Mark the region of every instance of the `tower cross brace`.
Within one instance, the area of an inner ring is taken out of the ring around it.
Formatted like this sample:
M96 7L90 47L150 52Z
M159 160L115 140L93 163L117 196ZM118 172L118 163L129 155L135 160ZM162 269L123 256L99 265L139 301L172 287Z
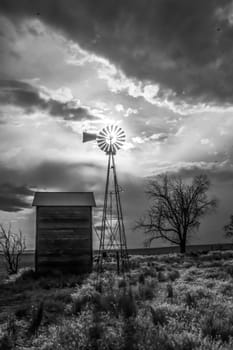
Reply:
M129 262L126 238L120 194L120 188L118 182L114 154L111 147L108 156L108 161L106 182L105 189L104 202L102 218L101 230L97 262L97 272L103 271L106 260L112 259L115 260L117 267L117 273L123 273L129 270ZM112 182L113 189L109 190Z

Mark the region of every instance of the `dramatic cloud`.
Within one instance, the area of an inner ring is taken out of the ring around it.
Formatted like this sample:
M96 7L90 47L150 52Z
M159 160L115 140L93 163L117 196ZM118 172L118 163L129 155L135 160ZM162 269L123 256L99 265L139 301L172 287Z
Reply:
M24 186L15 186L14 184L6 183L2 183L4 184L0 184L0 210L10 212L17 212L26 208L32 207L31 206L31 204L28 198L29 197L33 195L33 191L31 191L28 187Z
M0 104L5 105L14 105L25 109L25 112L30 113L37 109L44 111L46 110L50 115L62 117L65 120L91 120L95 119L97 118L90 114L87 108L78 107L76 101L71 99L70 101L62 101L56 100L50 97L48 92L38 88L28 83L22 81L6 80L0 80Z
M154 82L159 85L158 95L170 90L172 99L180 99L192 103L196 101L206 103L232 103L233 89L231 78L233 71L231 58L233 53L232 42L233 31L231 2L226 0L220 3L216 0L204 1L200 0L193 2L185 0L176 1L172 0L147 1L135 0L110 1L106 0L102 1L97 5L93 0L77 1L41 1L33 2L29 0L16 1L10 0L2 0L1 5L1 12L14 18L37 17L64 32L70 38L77 42L85 49L107 58L123 70L127 75L140 79Z

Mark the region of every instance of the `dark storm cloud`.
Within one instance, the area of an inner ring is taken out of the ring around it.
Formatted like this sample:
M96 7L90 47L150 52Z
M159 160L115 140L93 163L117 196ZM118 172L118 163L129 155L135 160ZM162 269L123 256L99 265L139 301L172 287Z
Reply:
M175 170L165 171L161 171L161 173L166 173L177 175L184 179L189 179L193 177L204 173L205 174L212 180L220 184L232 183L233 179L233 173L232 164L229 162L224 163L226 164L220 163L202 163L202 161L199 165L197 164L187 164L186 166L182 166L178 168Z
M231 10L229 6L231 2L227 0L220 1L214 0L203 1L199 0L194 1L190 0L103 0L97 3L92 0L45 1L39 0L35 2L28 0L15 1L11 0L1 0L1 11L15 20L26 17L37 17L56 28L61 30L70 38L76 41L84 48L108 58L125 71L128 75L153 81L160 84L162 88L173 90L177 94L172 98L181 98L190 101L233 103L233 86L232 82L233 68L232 64L233 48L232 43L233 27L227 16Z
M99 176L100 177L102 173L102 167L91 163L79 162L81 163L70 163L55 161L47 161L40 164L36 167L26 172L23 177L27 179L27 183L30 183L34 186L49 188L59 187L65 191L88 191L88 188L98 182L100 182Z
M22 209L31 207L31 205L27 198L28 196L32 196L33 195L33 191L32 191L26 186L18 186L8 183L3 183L1 184L0 185L0 210L5 211L12 212L16 212L22 210Z
M43 98L40 92L40 90L28 83L20 81L10 80L0 80L0 104L15 105L24 108L26 112L32 112L37 109L42 110L47 110L50 114L50 115L63 117L63 119L68 120L74 120L97 119L91 115L87 109L82 107L76 107L72 106L72 102L63 102L50 98Z
M99 185L104 189L103 178L103 171L106 172L101 166L97 166L91 163L86 162L76 163L70 163L54 161L47 161L29 169L16 169L10 168L3 164L0 164L0 210L9 211L19 211L25 208L31 207L32 200L27 196L33 196L34 191L29 188L37 188L41 190L50 190L58 187L61 191L91 191L93 186L98 190Z

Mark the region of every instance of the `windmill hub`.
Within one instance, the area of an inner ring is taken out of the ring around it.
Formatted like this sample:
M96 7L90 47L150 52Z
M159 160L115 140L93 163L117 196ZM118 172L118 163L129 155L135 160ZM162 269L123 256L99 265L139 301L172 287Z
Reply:
M116 135L112 133L106 138L106 142L109 144L115 143L117 139Z

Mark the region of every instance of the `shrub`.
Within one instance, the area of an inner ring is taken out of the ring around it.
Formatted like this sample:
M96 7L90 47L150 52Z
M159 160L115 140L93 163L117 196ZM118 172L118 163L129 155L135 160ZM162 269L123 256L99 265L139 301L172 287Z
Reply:
M29 334L34 335L38 330L41 323L43 317L44 305L43 301L41 301L37 307L33 307L32 312L32 317L29 326L28 330Z
M153 324L156 326L160 325L163 326L168 322L167 316L167 312L166 312L165 308L161 307L157 307L155 308L151 306L150 309L152 317Z
M102 293L103 289L103 286L102 281L98 281L95 286L96 291L100 293Z
M144 284L145 282L145 277L143 273L140 274L138 279L139 283Z
M50 297L51 298L47 298L44 302L43 308L44 316L45 321L47 324L56 321L57 317L62 314L64 313L65 304L61 300L57 300Z
M124 324L123 330L124 344L124 349L127 350L135 350L138 348L137 345L137 334L136 325L133 319L127 319Z
M145 277L150 276L152 277L156 277L157 275L156 269L154 267L150 267L146 266L148 267L143 267L142 269L142 273L144 276Z
M121 296L119 298L119 304L118 302L119 309L122 313L125 318L135 317L137 313L137 308L134 296L133 295L131 289L129 289L127 294L125 293Z
M11 338L8 334L4 334L0 339L0 350L12 350L14 347L14 345Z
M233 257L233 251L222 251L222 258L227 260L228 259L232 259Z
M90 348L93 349L98 349L98 343L102 335L103 331L103 327L100 321L101 321L98 313L94 308L93 315L93 317L92 324L89 329Z
M57 278L52 277L50 278L46 276L42 276L44 277L40 277L38 281L38 287L44 289L48 290L52 288L59 288L60 286L60 284Z
M189 257L193 258L197 259L199 257L200 253L198 252L190 251L192 252L187 253L187 256L191 256Z
M93 325L93 315L91 310L82 312L78 317L67 319L62 319L61 323L55 327L50 325L49 332L49 337L43 339L41 343L37 344L37 349L50 350L66 350L77 349L88 350L92 349L90 342L90 329ZM50 340L48 343L48 338Z
M185 302L188 307L193 307L195 308L197 304L196 298L194 294L188 291L187 293L186 291L185 298Z
M149 281L145 281L147 282L143 285L142 284L138 286L139 297L143 300L149 300L153 299L154 295L154 292L156 287L153 281L153 280Z
M173 271L169 272L168 276L171 281L175 281L176 279L180 277L180 274L178 270L171 270Z
M191 262L187 261L185 261L182 266L183 266L183 268L187 269L192 267L193 265Z
M10 314L9 316L8 314L7 323L7 334L13 342L15 340L16 332L16 321L15 316L14 314Z
M15 312L15 316L20 319L23 318L27 318L29 314L30 306L30 305L26 303L26 304L19 305L16 309Z
M17 281L22 280L22 281L31 280L35 280L39 277L38 276L34 270L30 268L31 269L24 269L22 272L20 276L17 280Z
M54 295L54 299L60 301L65 302L63 303L67 304L72 302L72 298L70 292L70 290L68 289L60 289L62 290L57 290Z
M118 301L114 294L110 293L106 295L100 295L98 296L100 297L96 298L95 305L97 310L111 313L118 314L117 308L118 304Z
M213 251L212 253L213 259L217 260L221 260L222 258L222 252L217 251Z
M157 263L155 269L156 267L156 271L158 272L167 270L166 269L166 265L165 264Z
M119 279L118 282L118 288L126 288L127 284L125 280L126 279Z
M167 297L172 299L173 297L173 289L172 284L167 284Z
M230 283L227 283L221 286L220 288L220 292L224 295L228 296L232 296L233 294L233 287L232 282L228 282Z
M187 275L184 277L184 281L189 282L193 282L195 279L195 277L191 275Z
M232 278L233 276L233 266L232 265L228 265L227 267L226 265L226 271Z
M78 297L73 299L72 308L72 310L73 314L78 315L82 310L89 300L89 297L87 296L78 296Z
M167 277L165 273L161 271L159 271L158 274L158 281L161 282L166 282L168 278Z
M218 311L214 312L213 311L206 314L202 319L201 326L203 337L208 336L214 339L218 339L220 337L222 341L227 342L228 342L230 337L233 337L233 318L231 314L230 317L225 315L221 312L219 313Z

